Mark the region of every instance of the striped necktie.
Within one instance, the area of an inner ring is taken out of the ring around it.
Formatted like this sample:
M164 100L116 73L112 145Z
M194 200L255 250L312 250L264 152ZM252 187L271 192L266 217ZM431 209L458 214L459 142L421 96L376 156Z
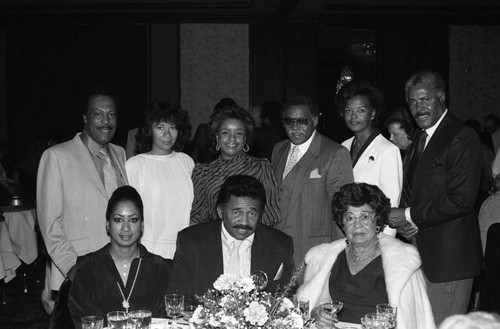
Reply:
M107 193L110 198L112 194L116 189L118 185L116 174L110 158L104 147L98 152L98 158L101 160L104 179L104 185Z

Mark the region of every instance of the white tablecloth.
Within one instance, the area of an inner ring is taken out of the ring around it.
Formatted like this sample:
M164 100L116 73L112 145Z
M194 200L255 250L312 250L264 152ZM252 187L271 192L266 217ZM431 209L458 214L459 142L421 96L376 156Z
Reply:
M37 241L35 229L36 215L35 209L31 209L21 211L4 213L5 221L0 222L0 280L4 279L6 283L16 276L15 270L21 265L21 261L27 264L31 264L38 256Z

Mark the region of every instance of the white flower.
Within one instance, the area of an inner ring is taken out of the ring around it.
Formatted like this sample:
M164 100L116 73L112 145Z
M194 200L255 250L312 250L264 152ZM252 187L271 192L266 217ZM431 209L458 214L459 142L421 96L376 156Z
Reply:
M217 327L221 324L220 323L217 319L217 318L212 315L210 315L209 320L208 322L210 326L215 327Z
M231 316L223 315L220 320L220 322L229 326L236 326L238 323L237 319L233 316Z
M255 289L255 285L253 281L250 277L244 277L243 279L242 277L238 283L238 284L241 290L245 292L249 292Z
M294 312L292 312L286 317L289 322L290 323L292 328L303 328L304 324L303 319L301 315Z
M282 301L280 307L280 312L285 312L283 311L289 310L293 308L294 308L294 306L293 302L289 299L285 297Z
M237 281L238 277L234 274L223 274L213 283L214 288L220 291L222 291L229 290Z
M203 306L199 305L195 310L190 320L191 321L197 324L198 324L202 323L204 319L203 320L202 314L203 308L204 310Z
M249 304L249 307L244 309L243 313L245 316L246 321L250 322L250 324L255 325L261 326L265 324L268 318L268 315L265 307L257 302L255 301L254 301Z

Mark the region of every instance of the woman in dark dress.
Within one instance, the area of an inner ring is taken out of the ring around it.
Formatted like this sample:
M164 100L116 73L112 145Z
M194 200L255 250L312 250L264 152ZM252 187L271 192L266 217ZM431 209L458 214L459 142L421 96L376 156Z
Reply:
M332 317L319 311L322 303L337 300L343 302L344 306L338 315L340 321L358 323L365 314L375 312L377 303L390 303L398 306L397 329L409 328L422 329L435 328L433 316L427 294L419 254L414 246L407 244L381 232L387 223L390 206L390 201L377 186L361 183L345 184L335 195L332 206L334 219L345 232L346 238L314 247L305 256L306 268L303 284L297 292L298 297L310 299L311 315L317 319L319 328L331 326Z
M171 270L166 260L159 256L148 252L146 248L139 243L144 227L143 212L143 205L140 195L132 186L123 186L115 190L110 199L106 212L106 229L110 238L110 243L97 251L78 258L75 268L74 277L69 294L68 305L73 322L76 328L80 328L80 321L81 317L92 315L98 315L106 319L107 312L116 311L150 310L153 317L165 316L163 299L170 281Z

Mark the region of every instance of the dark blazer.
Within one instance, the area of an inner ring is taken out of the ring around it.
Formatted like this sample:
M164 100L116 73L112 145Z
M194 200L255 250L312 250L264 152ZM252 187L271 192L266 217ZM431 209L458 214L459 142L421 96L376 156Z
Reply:
M283 180L283 173L285 168L290 147L290 143L288 139L277 144L273 150L272 161L272 166L278 180L279 190L280 223L278 228L284 232L292 236L295 248L295 260L297 264L302 261L307 251L312 247L319 244L333 241L344 236L332 218L331 204L334 194L345 184L354 182L351 158L349 152L346 148L316 132L308 150Z
M178 233L176 250L174 258L172 279L167 291L181 293L189 299L197 295L201 296L209 289L213 288L213 284L223 272L223 257L221 235L221 229L222 221L218 220L191 226ZM290 236L263 224L258 224L252 245L251 254L251 272L259 270L263 271L267 274L269 282L266 291L275 292L277 283L282 287L289 282L294 270L293 251L293 242ZM283 264L283 272L280 280L273 281L281 264Z
M481 169L480 141L476 133L457 118L448 112L441 122L424 150L416 167L411 188L410 212L412 220L419 227L419 232L416 236L416 243L422 259L422 265L424 273L431 282L442 282L458 280L473 277L480 273L482 262L482 253L477 215L474 210L474 204L480 181ZM406 158L404 167L406 175L410 157Z

